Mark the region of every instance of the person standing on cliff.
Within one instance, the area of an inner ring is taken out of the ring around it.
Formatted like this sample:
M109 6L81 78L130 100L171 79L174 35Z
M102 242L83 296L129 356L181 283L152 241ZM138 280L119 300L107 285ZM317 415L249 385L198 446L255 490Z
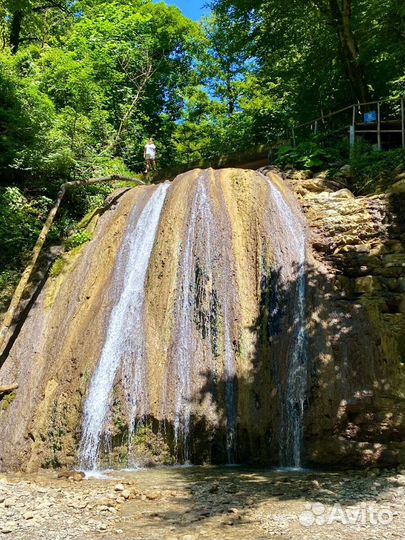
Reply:
M144 148L144 156L146 164L146 168L145 173L147 174L153 169L155 172L157 169L156 161L157 157L157 153L156 146L154 142L153 138L150 138Z

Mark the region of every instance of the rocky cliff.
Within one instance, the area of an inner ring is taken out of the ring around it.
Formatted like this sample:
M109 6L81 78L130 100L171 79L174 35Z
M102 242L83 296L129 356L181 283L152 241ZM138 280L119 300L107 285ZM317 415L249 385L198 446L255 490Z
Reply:
M310 179L296 173L284 181L272 171L210 170L182 174L167 188L148 186L115 193L106 210L92 220L93 239L82 250L65 255L59 272L54 272L40 292L0 374L0 384L19 383L14 397L0 402L0 465L3 469L77 465L88 443L99 463L130 464L146 461L245 462L279 465L316 464L366 465L370 463L394 464L403 460L404 420L405 275L404 234L398 215L399 196L356 197L321 177ZM90 405L105 403L106 415Z
M289 182L301 202L312 233L312 242L315 264L308 271L312 302L312 318L309 331L312 343L311 387L305 433L307 459L314 463L350 465L369 464L375 462L391 464L404 461L404 416L405 412L404 389L405 331L405 231L403 218L404 196L400 193L355 198L349 190L326 179L324 175L308 179L302 173L292 174Z

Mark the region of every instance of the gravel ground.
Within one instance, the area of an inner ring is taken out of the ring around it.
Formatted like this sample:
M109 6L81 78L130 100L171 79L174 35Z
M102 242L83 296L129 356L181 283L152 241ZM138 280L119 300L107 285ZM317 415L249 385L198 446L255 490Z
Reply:
M185 467L110 474L103 479L74 477L58 479L56 473L42 473L34 476L18 474L0 476L0 537L25 540L39 538L47 540L104 538L119 539L192 539L196 538L217 539L324 539L372 540L405 538L404 494L405 471L352 471L327 473L313 472L302 473L246 470L241 468Z

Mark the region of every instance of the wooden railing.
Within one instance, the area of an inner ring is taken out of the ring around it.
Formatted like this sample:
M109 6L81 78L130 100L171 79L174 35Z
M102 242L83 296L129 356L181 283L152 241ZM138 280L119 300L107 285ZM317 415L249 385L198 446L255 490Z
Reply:
M347 131L350 145L353 146L356 140L357 135L364 136L368 134L375 134L377 147L380 151L383 146L383 134L401 134L401 144L405 150L405 97L400 98L381 100L355 104L343 108L327 114L322 114L318 118L299 124L293 126L290 133L292 144L296 146L300 133L308 137L308 132L312 134L324 133L330 134ZM368 120L364 117L366 113L370 114L371 112L375 112L375 117L370 116Z

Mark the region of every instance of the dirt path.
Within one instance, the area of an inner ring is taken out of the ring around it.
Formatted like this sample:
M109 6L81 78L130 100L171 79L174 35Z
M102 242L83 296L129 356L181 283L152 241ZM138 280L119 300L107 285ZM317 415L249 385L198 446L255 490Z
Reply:
M56 478L55 472L36 476L18 475L5 475L0 477L0 533L4 538L23 539L39 538L48 539L133 538L191 539L198 538L239 539L243 538L346 539L388 539L403 538L405 533L404 498L405 472L383 471L332 473L280 473L229 468L198 468L158 469L133 473L121 473L114 478L77 481Z

